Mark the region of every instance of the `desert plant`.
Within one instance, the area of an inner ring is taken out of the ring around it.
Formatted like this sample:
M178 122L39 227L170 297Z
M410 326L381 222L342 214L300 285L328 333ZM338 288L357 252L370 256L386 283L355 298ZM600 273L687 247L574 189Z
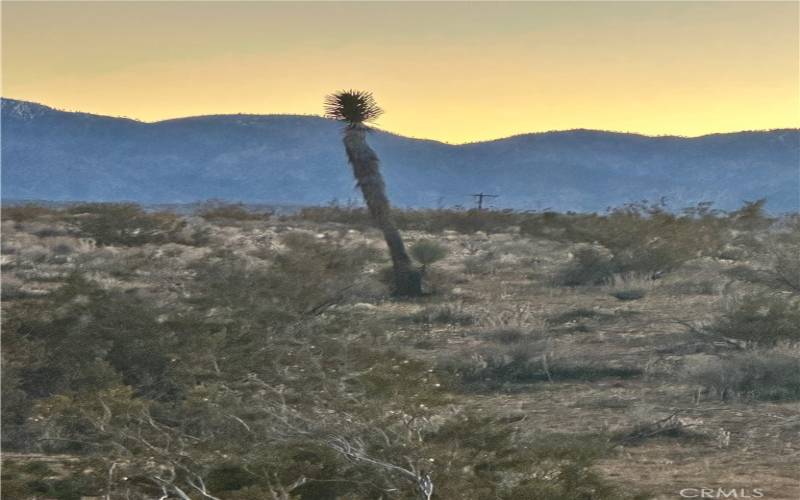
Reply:
M225 220L236 221L259 220L265 220L270 218L272 214L269 212L258 212L250 210L242 203L227 203L214 201L210 201L203 204L196 214L206 220Z
M548 318L547 322L556 325L570 323L585 320L592 320L602 322L612 321L614 319L614 315L609 313L592 309L582 308L575 308Z
M82 235L93 239L98 246L114 245L129 246L143 245L149 243L162 243L170 240L173 234L185 226L185 222L173 214L164 212L156 213L146 213L140 206L130 203L92 203L74 206L68 211L76 216L76 221Z
M433 306L424 308L410 316L411 320L416 323L429 324L444 324L459 325L463 326L475 324L477 320L475 316L467 311L459 304L453 305L448 304L440 306Z
M613 278L614 268L610 258L593 248L582 248L575 251L573 260L564 266L557 274L554 279L555 285L568 286L593 285L598 285L609 282Z
M446 257L448 252L446 247L432 240L422 240L417 242L411 247L410 251L415 260L422 265L421 270L423 274L426 272L428 266Z
M796 247L791 249L785 249L781 248L773 251L774 259L772 273L776 281L785 287L795 292L800 292L800 247Z
M571 360L561 356L557 356L549 350L547 342L523 342L514 343L477 349L454 354L441 358L439 366L444 372L450 374L461 384L461 388L468 390L498 389L512 387L519 384L570 380L585 381L594 381L609 378L633 378L642 375L642 370L637 367L612 365L599 360Z
M763 345L773 345L782 341L796 342L800 340L800 304L788 301L772 295L762 294L748 296L739 301L735 302L729 310L708 327L709 332L726 338Z
M58 215L58 211L52 208L47 207L31 203L27 203L27 204L15 206L4 206L0 212L2 220L12 220L18 222L30 221L48 215Z
M735 354L725 358L715 359L690 370L687 377L689 381L702 387L706 392L722 400L737 399L767 400L772 401L800 399L800 360L797 356L774 351L761 351L755 350Z
M371 217L382 232L392 259L394 274L394 293L399 296L418 296L422 294L421 274L414 267L407 253L400 233L392 220L389 201L386 195L384 182L379 167L379 158L366 142L366 134L369 129L365 123L373 120L382 114L382 109L377 106L371 93L362 91L350 90L337 92L326 97L325 104L326 117L347 123L343 140L346 152L358 185L361 190Z
M646 291L642 289L622 289L624 290L619 290L612 293L612 296L622 301L627 301L638 300L642 298L646 295Z

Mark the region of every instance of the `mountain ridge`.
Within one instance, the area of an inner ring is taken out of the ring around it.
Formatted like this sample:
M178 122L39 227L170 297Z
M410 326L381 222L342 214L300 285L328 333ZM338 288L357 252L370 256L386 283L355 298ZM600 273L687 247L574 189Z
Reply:
M60 110L36 103L2 98L3 149L3 198L113 201L122 199L147 203L188 203L211 198L258 203L322 204L332 200L359 199L341 143L341 124L315 115L224 114L177 118L152 122ZM390 197L399 206L468 205L468 193L483 191L502 195L494 202L500 208L596 211L638 200L668 197L676 207L712 200L718 208L731 209L746 201L766 197L771 211L797 211L798 207L798 166L800 162L800 129L781 129L711 134L695 137L659 136L581 129L520 134L500 139L460 144L412 138L376 129L369 139L382 160Z
M453 143L436 139L406 135L375 127L375 130L388 134L415 140L434 142L450 146L457 146L488 143L528 136L551 134L563 134L587 132L614 135L635 136L647 138L661 138L700 139L713 136L776 132L799 132L800 128L782 127L766 129L753 129L724 132L715 132L693 136L674 134L647 134L639 132L632 132L602 129L594 129L582 127L525 132L490 139ZM0 97L3 106L17 104L29 105L44 108L51 111L105 118L121 119L146 125L205 118L266 117L291 117L316 118L322 120L336 122L317 114L273 113L264 114L240 112L181 116L152 121L148 121L135 118L61 109L37 102L5 97Z

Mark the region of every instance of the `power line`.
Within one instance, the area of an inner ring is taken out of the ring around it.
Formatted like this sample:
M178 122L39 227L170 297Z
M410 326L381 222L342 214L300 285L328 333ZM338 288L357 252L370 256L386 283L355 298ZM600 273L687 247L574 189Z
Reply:
M499 195L487 194L486 194L482 192L470 195L476 198L477 206L478 211L483 209L483 202L484 198L494 198L499 197Z

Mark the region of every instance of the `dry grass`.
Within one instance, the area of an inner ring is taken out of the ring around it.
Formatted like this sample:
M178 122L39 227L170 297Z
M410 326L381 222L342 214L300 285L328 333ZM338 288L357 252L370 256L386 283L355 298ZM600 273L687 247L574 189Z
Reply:
M699 259L685 237L689 229L681 222L667 224L670 234L679 236L681 258L671 260L654 251L635 263L636 274L606 269L603 254L583 268L576 268L576 237L561 217L529 224L523 234L507 229L520 221L509 215L489 215L475 222L460 213L401 219L411 241L431 240L449 250L431 269L442 273L433 295L411 302L392 302L380 293L379 270L386 263L379 234L369 229L358 210L305 212L302 220L250 219L236 226L209 218L172 221L162 228L170 238L95 248L70 220L29 208L4 215L3 256L4 308L53 293L69 273L77 270L104 290L154 297L168 305L197 295L196 280L217 283L215 304L231 299L228 309L208 309L221 326L238 315L319 312L313 336L341 324L352 346L368 345L393 354L349 382L364 390L402 394L411 407L426 406L424 418L431 426L454 411L485 416L491 426L511 432L511 451L528 447L539 459L556 460L551 471L542 465L528 491L520 480L516 492L552 491L548 500L572 497L544 478L555 469L566 479L569 471L559 469L558 456L599 461L593 472L623 488L591 498L622 499L643 488L657 498L676 498L681 487L763 487L773 499L796 499L800 493L793 464L798 451L797 352L784 344L797 341L793 295L767 281L729 273L737 265L756 272L792 265L756 250L744 252L764 259L731 261L708 255ZM719 336L780 344L771 351L744 351ZM341 296L315 285L319 276L346 276ZM303 286L279 287L264 269L300 278ZM455 428L453 441L484 438L477 426ZM725 235L709 222L703 235L714 248ZM204 243L176 241L177 232L204 234ZM464 451L436 447L430 447L441 462ZM731 298L725 288L739 288L743 297L767 297L763 303ZM655 280L647 274L655 264L668 263L668 273ZM324 266L310 266L300 258L316 251ZM622 213L609 228L617 231L634 218ZM582 475L582 483L608 488L599 478ZM364 363L342 350L339 355L366 371ZM482 464L488 467L508 450L499 450ZM653 227L636 223L637 232L650 235ZM457 472L438 469L440 483ZM767 228L739 229L757 236ZM231 271L217 276L222 265Z

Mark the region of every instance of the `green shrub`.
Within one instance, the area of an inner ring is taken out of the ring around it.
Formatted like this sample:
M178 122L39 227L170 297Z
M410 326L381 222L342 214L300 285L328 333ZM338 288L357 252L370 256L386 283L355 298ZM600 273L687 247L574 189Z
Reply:
M206 220L237 221L263 220L267 220L274 215L270 212L257 212L250 210L243 204L238 204L219 202L207 202L197 210L196 214Z
M485 275L494 273L496 267L495 254L491 252L487 252L482 254L468 257L464 259L464 272L469 275Z
M410 316L411 321L415 323L428 324L441 324L466 326L475 324L478 320L474 315L464 310L463 306L446 304L446 305L426 307Z
M170 241L187 224L175 214L165 212L147 213L139 206L135 204L119 203L92 203L79 205L70 208L69 213L75 214L75 220L82 236L94 239L98 246L114 245L125 246L136 246L151 243L164 243Z
M723 245L725 232L730 225L729 220L718 216L703 208L685 211L682 215L670 214L662 205L641 203L628 205L610 211L605 216L595 215L561 214L549 213L530 216L521 226L521 233L529 235L576 243L597 243L609 250L611 255L606 261L586 255L584 263L577 262L564 270L565 280L577 284L594 284L608 280L610 274L652 275L670 272L686 261L704 255L715 256ZM585 274L579 272L585 267Z
M61 214L58 210L40 205L31 203L18 206L3 206L0 212L2 215L2 220L12 220L18 222L25 222L34 220L46 216L57 216Z
M394 209L392 215L398 227L403 230L412 230L439 233L449 230L465 234L470 234L480 231L487 233L493 233L505 231L510 227L519 225L528 214L506 210L486 210L440 209L399 210ZM363 207L349 206L342 206L334 204L324 207L309 207L301 209L293 218L320 223L329 222L334 222L356 227L368 227L374 224L367 210Z
M709 332L728 338L764 345L773 345L781 341L800 342L800 304L771 295L750 295L735 305L707 328Z
M519 329L513 328L502 328L497 330L484 333L483 337L489 340L503 344L517 344L524 340L528 335L528 334Z
M774 221L767 216L764 208L767 201L766 197L755 201L745 201L741 208L731 213L729 217L733 222L736 228L747 231L752 231L768 227Z
M555 324L563 324L583 320L592 320L600 322L610 321L614 319L614 315L605 312L584 308L576 308L548 318L548 323Z
M554 278L554 284L562 286L600 285L608 282L612 279L615 268L610 258L593 248L582 248L575 251L573 260L561 269Z
M225 464L214 468L207 474L205 482L210 491L220 492L225 491L235 491L258 483L258 476L248 471L240 465L234 464Z
M695 281L686 280L672 283L665 286L664 289L669 293L675 295L714 295L717 291L717 284L713 281L709 280Z
M592 470L579 463L568 463L552 469L545 477L539 475L528 478L505 494L499 497L503 500L514 500L523 498L528 500L644 500L651 497L644 493L626 491L620 487L609 482Z
M612 296L622 301L629 301L638 300L646 296L646 291L642 289L628 289L626 290L620 290L613 293L612 292Z
M583 361L578 362L554 356L540 344L526 343L518 343L495 347L485 348L449 356L442 359L439 365L442 370L456 377L465 389L494 389L507 388L521 384L551 381L593 381L608 378L628 378L637 377L642 374L642 370L636 367L614 366L598 361Z
M774 251L774 260L772 272L776 282L795 292L800 292L800 245L790 248L781 248Z
M426 267L446 257L448 252L447 248L439 243L431 240L421 240L412 245L410 249L410 252L414 259L422 265L423 273Z
M796 400L800 399L800 357L773 351L747 351L709 362L691 371L688 377L689 381L702 387L709 393L723 400L733 399L775 401Z

